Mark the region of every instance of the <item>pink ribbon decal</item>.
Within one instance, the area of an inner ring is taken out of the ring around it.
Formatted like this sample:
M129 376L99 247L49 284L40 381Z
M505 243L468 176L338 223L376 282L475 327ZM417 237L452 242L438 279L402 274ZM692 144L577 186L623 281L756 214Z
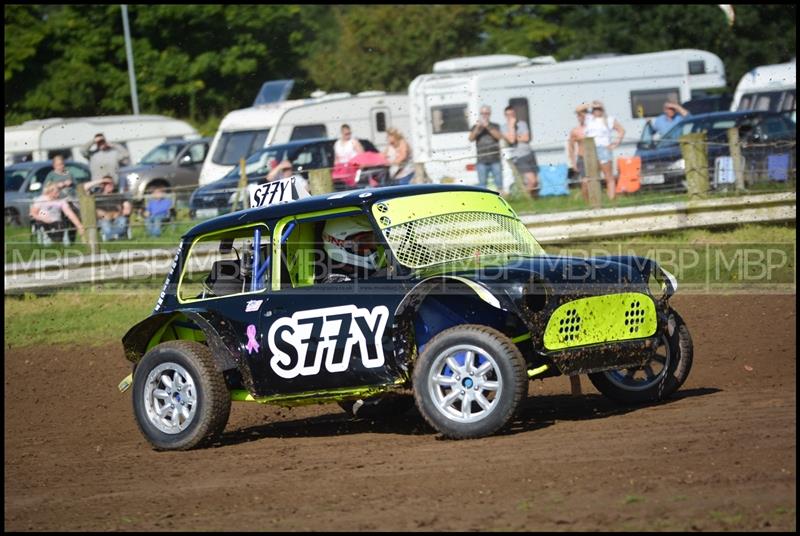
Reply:
M255 351L256 353L259 349L259 345L255 339L256 335L256 329L255 325L251 324L247 326L247 330L248 342L246 347L250 355Z

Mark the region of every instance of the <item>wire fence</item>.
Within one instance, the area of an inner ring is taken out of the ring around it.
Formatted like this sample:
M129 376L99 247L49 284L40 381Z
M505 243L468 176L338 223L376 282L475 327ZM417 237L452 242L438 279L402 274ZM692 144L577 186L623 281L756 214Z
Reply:
M712 196L733 191L796 191L796 139L762 142L738 139L737 133L727 132L727 140L716 137L707 141L704 134L684 136L678 140L662 140L652 147L640 148L635 156L612 158L611 173L606 177L607 168L601 158L607 155L597 149L583 150L574 164L539 165L537 185L526 184L525 173L519 173L513 160L507 159L507 149L480 156L495 156L507 162L515 178L511 195L525 196L532 192L542 193L556 182L558 195L569 195L594 178L608 192L608 180L613 181L617 194L635 197L647 192ZM169 200L169 211L157 224L147 209L154 197L148 194L139 198L128 193L92 196L96 213L94 218L87 218L77 198L68 199L73 211L80 216L86 227L97 228L99 240L157 236L164 225L190 224L236 209L240 210L249 206L249 194L245 184L264 183L269 169L247 175L244 181L215 188L207 186L198 192L198 185L172 186L163 197ZM362 181L348 186L347 181L335 180L336 172L341 177L342 167L325 167L302 171L303 176L313 172L325 178L310 193L314 194L357 187L377 187L394 184L389 175L389 166L371 166L362 170ZM48 228L32 221L31 240L39 243L76 241L76 228L65 218L61 228ZM425 166L435 163L446 164L475 162L474 155L447 159L433 159L417 163L413 183L432 182L426 177ZM575 208L590 208L598 206L577 195ZM534 199L532 207L535 211L538 200ZM456 176L450 182L460 182Z

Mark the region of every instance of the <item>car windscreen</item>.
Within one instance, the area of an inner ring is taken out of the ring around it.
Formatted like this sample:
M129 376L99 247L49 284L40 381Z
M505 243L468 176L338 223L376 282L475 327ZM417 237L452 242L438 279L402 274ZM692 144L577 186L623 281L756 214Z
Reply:
M186 144L165 143L156 147L150 151L141 159L140 164L168 164L173 162L177 154Z
M238 163L241 158L246 158L258 149L262 148L269 133L269 129L260 130L225 132L220 135L216 149L212 156L212 162L221 165L233 165Z
M15 169L6 169L5 171L4 192L17 191L21 188L27 176L29 170Z
M507 260L512 257L531 257L545 255L544 251L507 203L499 195L480 192L462 192L456 191L424 194L395 198L376 203L372 207L373 215L396 259L407 268L418 269L442 263L465 261L482 263L488 260Z

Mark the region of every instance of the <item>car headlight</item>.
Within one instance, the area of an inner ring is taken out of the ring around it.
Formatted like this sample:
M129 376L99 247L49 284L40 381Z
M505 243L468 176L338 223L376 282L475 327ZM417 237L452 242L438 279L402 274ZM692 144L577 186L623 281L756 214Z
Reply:
M685 169L685 161L682 157L681 159L675 161L670 164L667 168L669 170L675 170L684 171Z

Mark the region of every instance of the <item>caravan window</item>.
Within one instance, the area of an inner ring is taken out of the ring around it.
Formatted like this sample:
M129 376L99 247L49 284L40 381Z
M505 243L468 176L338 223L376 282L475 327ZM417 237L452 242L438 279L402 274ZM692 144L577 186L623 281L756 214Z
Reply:
M290 139L290 141L306 139L319 138L327 137L327 130L325 124L315 124L311 125L303 125L294 127Z
M386 132L386 114L383 112L379 112L375 115L376 125L376 132Z
M49 150L47 154L47 159L52 160L56 156L62 156L66 160L72 158L72 152L70 148L64 148L62 149Z
M746 94L742 96L738 109L739 111L752 110L777 112L778 111L795 110L795 90L788 91L770 91Z
M220 137L218 145L212 159L214 163L222 165L233 165L238 163L241 158L245 158L257 150L263 147L266 139L269 133L269 129L264 130L252 131L223 132Z
M664 89L633 91L630 92L631 111L632 118L646 118L659 116L662 112L664 103L668 101L675 102L680 102L680 93L678 88L668 88Z
M469 131L467 108L467 104L437 106L431 107L431 114L433 130L434 134L446 133L463 132Z

